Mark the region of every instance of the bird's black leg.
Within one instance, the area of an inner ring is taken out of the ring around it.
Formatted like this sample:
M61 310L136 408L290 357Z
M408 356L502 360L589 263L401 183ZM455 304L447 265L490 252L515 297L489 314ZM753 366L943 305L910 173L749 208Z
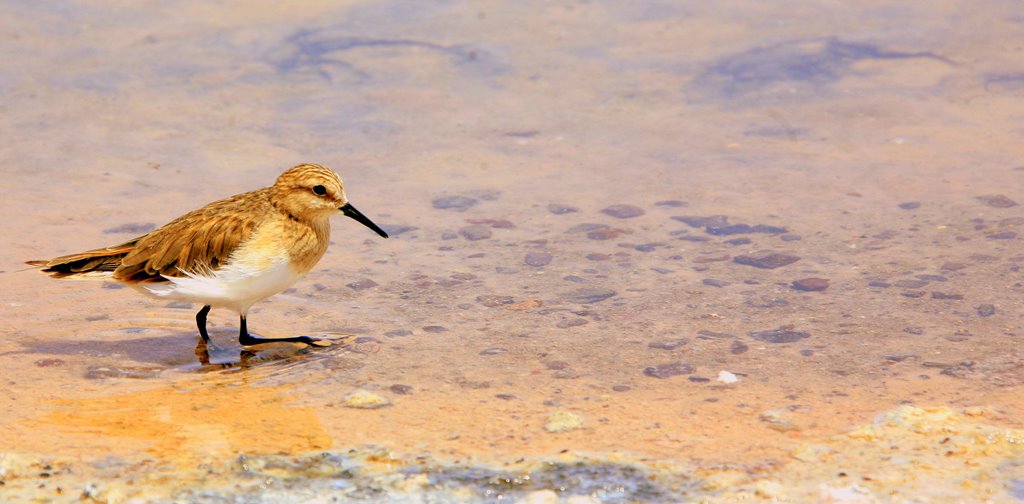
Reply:
M206 305L196 314L196 320L200 335L203 341L206 345L213 346L208 334L206 327L207 315L211 309L211 305Z
M243 314L240 318L239 344L243 346L248 346L267 343L284 342L294 342L303 343L311 345L315 344L320 340L308 336L304 336L280 338L264 338L251 336L247 331L246 318Z

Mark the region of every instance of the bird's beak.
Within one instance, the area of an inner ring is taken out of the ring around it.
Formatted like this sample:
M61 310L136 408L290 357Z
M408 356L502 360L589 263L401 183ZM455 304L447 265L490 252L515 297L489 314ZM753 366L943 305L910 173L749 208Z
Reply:
M338 209L345 215L355 220L369 228L384 238L388 238L388 234L350 204L346 204Z

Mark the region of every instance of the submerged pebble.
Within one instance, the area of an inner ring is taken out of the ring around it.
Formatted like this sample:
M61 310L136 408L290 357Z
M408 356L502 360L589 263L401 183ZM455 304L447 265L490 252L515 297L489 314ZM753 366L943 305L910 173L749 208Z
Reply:
M528 252L524 259L525 264L532 267L541 267L545 266L551 262L553 258L552 254L540 252Z
M708 278L702 280L702 284L714 287L722 288L730 285L730 282L724 280Z
M993 195L987 195L977 196L976 199L994 208L1008 208L1017 206L1017 203L1006 196L1001 194L997 194Z
M457 211L464 211L480 202L476 199L470 197L454 195L456 196L448 196L435 199L432 204L435 209L453 209Z
M797 290L804 291L825 291L829 286L830 282L828 279L820 278L815 278L806 278L792 281L792 287Z
M990 304L983 304L976 307L977 314L981 317L988 317L992 316L996 313L996 309L994 305Z
M645 368L643 374L647 376L662 379L674 376L692 374L694 371L694 367L688 363L680 361L676 361Z
M698 216L674 216L671 218L695 228L716 227L726 226L728 223L728 217L724 215L713 215L704 217Z
M684 207L688 206L688 202L680 200L665 200L661 201L655 202L655 206L659 206L675 208Z
M476 301L480 304L486 307L495 307L514 303L514 298L511 296L489 294L491 295L480 295L476 297Z
M920 207L920 203L915 201L911 201L913 202L909 202L899 203L898 207L905 210L911 210L916 209Z
M359 291L375 287L378 285L376 282L371 279L363 279L347 284L346 286L354 290Z
M640 208L632 205L624 204L616 204L618 205L613 205L601 210L601 213L617 218L622 219L632 218L644 215L645 212Z
M773 330L756 331L748 333L749 336L757 340L769 343L788 343L798 341L809 337L810 333L796 331L786 328L771 329Z
M764 269L773 269L791 264L800 260L800 257L787 254L770 252L756 254L736 256L733 261L738 264L751 266Z
M489 238L492 236L492 232L489 226L477 224L463 227L459 230L459 234L468 240L473 241L481 240Z
M581 304L589 304L596 303L617 295L617 292L613 290L595 287L584 287L562 295L565 300Z
M548 211L553 214L558 215L562 215L577 212L578 208L570 206L557 204L552 203L547 206Z
M648 344L648 347L653 349L670 350L675 350L687 344L688 340L684 338L679 339L664 341L652 342Z

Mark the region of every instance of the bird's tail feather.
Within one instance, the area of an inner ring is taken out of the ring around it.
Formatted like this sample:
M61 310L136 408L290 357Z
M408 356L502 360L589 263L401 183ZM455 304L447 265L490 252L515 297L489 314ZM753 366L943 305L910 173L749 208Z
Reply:
M132 251L137 239L119 245L63 256L48 260L38 260L26 261L28 265L41 268L41 271L55 278L93 279L110 278L125 256Z

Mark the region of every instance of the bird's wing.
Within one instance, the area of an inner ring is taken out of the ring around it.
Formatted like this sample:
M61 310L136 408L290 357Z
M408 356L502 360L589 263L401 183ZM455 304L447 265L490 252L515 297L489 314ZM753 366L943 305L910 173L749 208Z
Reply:
M180 277L189 274L205 274L216 270L227 262L232 252L249 237L272 209L268 194L260 194L269 190L263 189L258 191L238 195L212 203L182 216L139 239L132 251L121 260L121 264L114 273L114 278L129 283L152 281L163 281L167 277Z

